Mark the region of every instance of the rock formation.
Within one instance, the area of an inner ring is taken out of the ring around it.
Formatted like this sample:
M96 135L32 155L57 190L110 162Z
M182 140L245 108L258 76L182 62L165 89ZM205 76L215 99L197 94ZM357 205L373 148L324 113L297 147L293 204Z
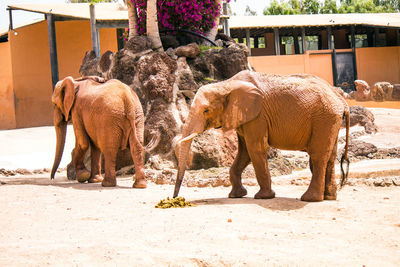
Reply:
M222 47L209 47L202 49L195 43L179 46L177 41L172 35L162 41L169 44L166 52L156 52L151 49L149 38L140 35L128 41L123 49L114 53L110 51L105 52L98 61L91 51L87 52L80 68L81 76L98 75L108 79L117 79L129 85L137 94L141 101L145 115L145 143L149 142L153 136L159 134L161 139L157 146L152 152L150 157L157 157L153 161L175 161L174 148L175 138L178 134L187 116L191 101L197 91L202 85L227 79L239 72L248 68L248 50L246 46L239 44L228 38L217 41ZM237 147L236 133L224 133L219 130L210 130L194 140L193 144L194 152L192 169L225 166L230 165L235 155ZM123 157L130 157L129 153L120 152L123 156L117 161L126 161Z

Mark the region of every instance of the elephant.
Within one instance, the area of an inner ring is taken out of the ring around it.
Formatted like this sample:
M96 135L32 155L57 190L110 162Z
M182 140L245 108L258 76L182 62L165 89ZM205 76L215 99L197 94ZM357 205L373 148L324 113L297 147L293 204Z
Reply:
M327 82L313 75L303 74L284 76L258 73L253 71L245 70L224 81L202 86L196 94L190 107L189 114L182 128L182 136L177 145L178 170L173 198L178 196L184 175L191 143L195 136L211 128L222 128L223 132L235 128L238 138L238 151L229 172L232 187L229 198L239 198L246 195L247 191L243 186L241 180L242 173L248 164L252 162L260 189L255 195L255 199L269 199L275 197L275 193L271 188L271 176L268 169L267 150L269 146L281 149L306 151L310 157L312 176L310 184L306 192L302 195L301 200L312 202L327 200L335 200L337 196L337 185L335 179L334 165L337 152L337 143L338 135L343 119L345 119L346 131L346 138L345 149L341 161L342 173L341 186L345 184L348 172L349 163L348 156L349 124L349 108L344 98ZM347 161L347 173L343 169L343 164Z
M135 166L135 180L133 184L133 188L147 188L147 183L144 172L144 152L147 147L143 147L144 115L138 96L125 84L117 80L111 80L105 81L102 77L92 76L76 79L67 77L57 83L52 96L52 101L54 108L53 119L57 140L55 157L51 173L51 179L53 179L60 162L64 148L68 120L72 120L75 137L75 147L72 159L72 163L76 171L77 181L90 183L101 182L103 187L116 187L116 175L115 170L117 151L129 147ZM86 169L83 161L85 153L90 146L91 156L91 172ZM104 156L105 166L105 172L104 179L101 175L101 152ZM154 143L154 137L149 143Z

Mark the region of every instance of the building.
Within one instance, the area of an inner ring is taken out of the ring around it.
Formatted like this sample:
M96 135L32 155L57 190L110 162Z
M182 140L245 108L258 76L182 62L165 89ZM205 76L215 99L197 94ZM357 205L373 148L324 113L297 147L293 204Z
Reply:
M332 84L351 90L352 83L356 78L365 80L370 84L380 81L387 81L393 83L400 83L400 44L399 39L400 13L392 14L339 14L317 15L267 16L257 17L231 17L225 25L230 25L225 30L234 38L247 44L251 50L249 61L255 70L280 74L299 73L309 73L318 75ZM117 51L120 46L121 28L127 27L127 11L122 9L118 4L97 4L91 14L89 4L23 4L9 6L11 22L13 9L44 14L44 20L16 28L11 24L11 28L0 33L0 57L1 61L0 76L0 129L7 129L48 125L52 125L52 107L51 100L52 88L57 81L67 76L77 77L79 68L86 51L93 50L103 53L108 50Z

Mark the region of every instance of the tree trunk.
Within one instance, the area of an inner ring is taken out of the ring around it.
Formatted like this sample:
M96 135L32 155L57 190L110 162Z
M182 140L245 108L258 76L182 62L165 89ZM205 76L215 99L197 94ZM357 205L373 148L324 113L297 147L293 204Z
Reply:
M151 39L152 45L154 50L159 51L163 51L163 48L159 34L158 24L157 13L157 0L147 0L147 11L146 26L147 36Z
M218 28L220 21L220 15L222 12L222 5L221 7L222 0L216 0L217 4L220 6L220 10L221 10L219 15L217 16L216 17L214 21L215 23L214 27L211 29L209 31L206 35L206 37L213 41L215 41L216 36L218 32Z
M138 35L137 28L136 29L138 19L137 15L137 11L136 6L134 2L131 2L134 0L126 0L126 2L128 10L129 31L129 35L128 39L130 39L133 37Z

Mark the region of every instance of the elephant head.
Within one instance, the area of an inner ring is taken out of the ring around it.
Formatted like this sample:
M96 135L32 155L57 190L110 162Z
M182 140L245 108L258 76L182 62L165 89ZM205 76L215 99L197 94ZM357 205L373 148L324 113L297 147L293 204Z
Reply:
M52 102L54 106L53 122L55 127L57 140L56 147L56 152L54 161L51 173L51 179L53 179L60 162L64 148L67 127L67 123L70 118L70 114L75 98L75 93L78 88L77 84L72 77L68 77L60 81L56 85L52 97Z
M182 139L178 142L179 144L177 151L178 161L178 172L175 186L174 197L178 195L183 178L192 139L197 135L211 128L221 128L225 131L235 129L257 117L261 111L262 107L262 97L257 87L253 84L245 81L235 80L230 80L204 86L199 89L190 108L188 117L182 129Z

